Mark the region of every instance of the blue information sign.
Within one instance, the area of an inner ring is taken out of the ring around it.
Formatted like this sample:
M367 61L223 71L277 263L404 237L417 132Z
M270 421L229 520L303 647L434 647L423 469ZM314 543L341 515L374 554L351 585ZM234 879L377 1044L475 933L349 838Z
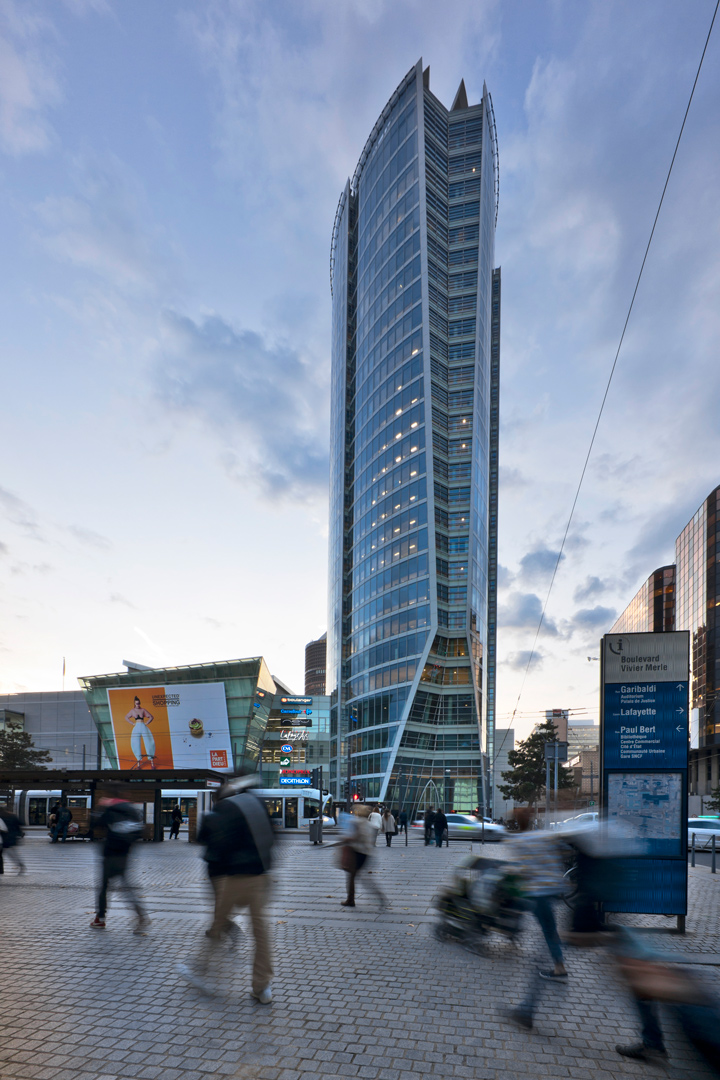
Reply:
M606 683L604 689L604 768L683 769L687 767L688 727L688 681L679 681L675 683L651 682L639 683Z

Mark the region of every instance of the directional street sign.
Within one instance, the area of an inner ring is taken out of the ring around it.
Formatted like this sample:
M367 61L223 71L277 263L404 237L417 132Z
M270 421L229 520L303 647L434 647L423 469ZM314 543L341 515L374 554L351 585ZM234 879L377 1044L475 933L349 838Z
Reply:
M639 768L687 768L688 721L687 707L688 697L688 682L667 683L653 682L606 683L604 697L604 764L606 768L620 768L624 766Z

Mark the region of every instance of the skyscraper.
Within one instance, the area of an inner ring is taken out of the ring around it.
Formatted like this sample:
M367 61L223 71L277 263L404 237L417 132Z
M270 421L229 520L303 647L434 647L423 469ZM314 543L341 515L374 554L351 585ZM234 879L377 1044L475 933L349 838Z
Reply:
M332 332L332 396L327 691L331 696L331 779L334 794L342 799L349 766L354 789L365 798L403 802L408 809L429 803L462 809L488 804L488 762L492 760L494 729L500 274L494 267L494 239L498 205L497 139L491 98L485 87L480 103L470 106L463 81L449 110L431 93L428 70L419 61L397 87L376 123L338 205L331 245Z

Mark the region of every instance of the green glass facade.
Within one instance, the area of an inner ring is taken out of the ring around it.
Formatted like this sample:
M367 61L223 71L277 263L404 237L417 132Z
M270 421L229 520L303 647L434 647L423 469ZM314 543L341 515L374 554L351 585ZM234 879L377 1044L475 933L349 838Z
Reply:
M132 689L160 685L168 686L203 683L224 683L234 769L257 767L271 709L277 689L263 657L114 673L80 678L79 682L102 742L104 751L111 768L117 768L118 764L108 701L107 689L118 688Z

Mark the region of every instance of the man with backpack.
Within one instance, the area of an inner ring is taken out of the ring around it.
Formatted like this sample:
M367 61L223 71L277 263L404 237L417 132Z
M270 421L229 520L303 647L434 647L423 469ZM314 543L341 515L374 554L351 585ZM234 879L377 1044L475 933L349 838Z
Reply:
M223 936L233 944L239 929L231 918L234 908L249 908L255 948L252 978L252 995L260 1004L269 1004L272 1000L271 982L273 971L272 947L267 915L270 887L269 873L275 839L270 819L264 804L250 792L259 782L259 775L243 772L223 785L218 791L214 809L203 817L197 840L206 847L205 858L215 897L214 919L206 934L206 940L200 954L193 965L179 964L176 970L204 993L211 992L206 980L211 961Z
M96 823L99 828L105 830L102 858L101 885L99 890L96 915L90 926L95 929L104 929L106 925L107 897L110 882L114 879L119 879L119 886L125 890L136 912L137 918L134 934L144 934L149 922L137 891L128 876L128 863L134 843L143 836L143 822L138 810L133 804L121 799L107 798L100 801L102 811Z
M53 837L52 842L57 843L61 835L63 843L67 841L68 828L73 819L72 811L65 805L61 805L57 808L56 815L56 820L53 832Z

